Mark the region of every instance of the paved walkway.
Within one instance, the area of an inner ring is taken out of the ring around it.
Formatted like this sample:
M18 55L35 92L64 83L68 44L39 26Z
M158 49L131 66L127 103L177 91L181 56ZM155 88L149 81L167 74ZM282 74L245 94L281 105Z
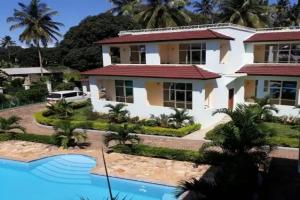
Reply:
M207 130L204 130L201 132L192 133L190 137L188 136L181 138L177 138L161 136L144 135L140 135L141 139L141 143L155 146L181 149L198 150L205 141L201 137L197 138L198 135L203 134ZM51 128L39 125L35 122L33 114L46 108L44 104L34 104L36 105L31 105L23 107L8 110L0 111L0 116L9 117L7 116L16 115L22 118L21 125L25 127L28 133L43 134L49 135L54 133L54 130ZM88 131L88 142L91 144L90 149L98 149L102 144L104 131ZM298 159L298 151L295 149L290 149L286 148L282 149L281 148L276 150L272 154L272 156L293 159Z

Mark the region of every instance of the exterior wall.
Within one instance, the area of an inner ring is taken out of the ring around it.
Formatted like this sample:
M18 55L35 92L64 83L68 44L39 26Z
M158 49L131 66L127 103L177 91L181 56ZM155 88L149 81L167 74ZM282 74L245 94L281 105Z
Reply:
M246 80L244 81L245 91L245 101L249 102L250 101L254 101L251 99L256 96L255 91L255 80Z
M158 65L162 62L160 60L159 49L159 45L156 43L148 43L144 46L146 46L146 64L151 65Z
M121 64L129 64L130 62L130 46L126 46L128 45L124 46L121 46L120 49L120 56Z
M230 42L227 40L222 40L220 43L220 64L225 64L229 62L228 57L228 56L230 49Z
M138 116L142 118L149 118L152 113L157 116L161 114L170 114L173 112L171 108L149 104L149 90L154 89L153 83L162 82L175 82L171 79L154 79L132 78L110 77L112 84L114 79L125 80L133 80L133 85L134 103L128 103L127 109L130 111L131 116ZM216 123L223 118L223 114L213 116L212 113L215 109L205 108L205 88L204 90L205 81L189 80L178 80L176 82L193 83L193 109L189 111L190 115L194 116L195 121L202 124L202 128L208 127ZM91 92L91 99L94 111L101 112L108 112L108 109L104 107L107 103L115 104L119 103L114 101L108 101L104 99L99 99L99 91L103 83L104 86L105 81L102 80L109 80L105 77L97 77L93 76L89 77ZM149 88L149 81L151 86Z
M254 45L254 62L257 63L264 63L265 61L265 45Z
M162 64L179 64L179 45L177 44L161 44L160 46L159 44L160 50L161 65Z

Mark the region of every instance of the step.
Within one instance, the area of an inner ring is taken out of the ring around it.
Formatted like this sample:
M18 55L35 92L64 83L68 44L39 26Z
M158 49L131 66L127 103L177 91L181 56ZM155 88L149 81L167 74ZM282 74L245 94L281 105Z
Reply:
M66 179L89 179L89 175L87 174L83 175L69 174L65 174L58 171L55 171L55 172L42 167L39 167L35 169L31 172L35 173L33 172L37 171L41 171L40 172L54 177Z

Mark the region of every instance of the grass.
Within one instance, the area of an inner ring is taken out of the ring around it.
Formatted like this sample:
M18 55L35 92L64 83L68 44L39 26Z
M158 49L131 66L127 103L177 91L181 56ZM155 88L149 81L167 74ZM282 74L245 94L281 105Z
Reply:
M269 144L272 144L280 146L297 148L299 144L300 131L293 128L293 126L284 124L268 122L264 122L258 126L264 132L268 134L268 135L267 139ZM211 140L217 137L218 137L215 133L217 129L223 128L222 127L222 125L219 125L212 130L207 133L205 139L207 139Z
M113 152L134 155L149 157L160 158L172 160L184 161L195 162L199 161L202 155L197 151L187 150L177 149L173 149L162 147L156 147L140 144L127 145L123 145L119 144L120 145L113 146Z
M28 133L24 134L9 134L4 133L0 134L0 142L12 140L16 140L23 141L33 142L47 144L56 145L56 143L54 137L45 135L29 134Z

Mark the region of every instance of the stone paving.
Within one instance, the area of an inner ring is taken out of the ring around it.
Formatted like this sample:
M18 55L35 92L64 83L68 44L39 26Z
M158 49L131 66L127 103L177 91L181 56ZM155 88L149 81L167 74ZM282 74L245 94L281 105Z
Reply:
M206 171L211 167L208 165L202 165L196 166L192 163L162 159L128 155L115 153L107 154L105 152L105 156L108 168L109 175L112 176L132 179L158 183L171 185L175 186L179 181L195 177L199 177L206 173ZM4 158L27 162L50 156L64 154L81 154L94 157L97 161L97 166L92 171L92 173L103 175L105 171L104 170L101 150L100 148L86 149L70 149L66 150L55 146L36 143L20 141L7 141L5 142L1 142L0 149L0 158Z

